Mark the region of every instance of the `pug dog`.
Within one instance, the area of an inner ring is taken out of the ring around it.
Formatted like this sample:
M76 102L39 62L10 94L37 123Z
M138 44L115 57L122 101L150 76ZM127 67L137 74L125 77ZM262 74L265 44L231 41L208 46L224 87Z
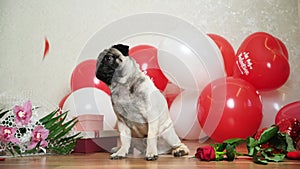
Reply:
M158 159L159 150L158 149L159 142L165 142L169 147L170 152L176 157L187 155L189 151L188 147L182 143L176 133L172 122L170 118L166 100L160 92L155 86L151 79L140 70L138 65L132 57L128 56L129 46L121 44L118 44L102 51L98 57L96 67L96 77L107 84L111 91L111 99L114 110L117 117L117 123L120 134L120 138L121 146L109 157L112 159L120 159L125 158L128 153L132 143L132 139L137 138L145 138L146 142L145 149L145 159L150 161ZM159 152L163 154L167 152Z

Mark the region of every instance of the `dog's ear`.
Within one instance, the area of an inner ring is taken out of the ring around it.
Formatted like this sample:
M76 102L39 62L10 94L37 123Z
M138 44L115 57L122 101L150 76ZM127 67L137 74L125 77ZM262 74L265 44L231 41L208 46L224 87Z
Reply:
M129 50L129 46L121 44L118 44L111 47L114 48L120 51L124 56L128 56L129 54L128 55Z

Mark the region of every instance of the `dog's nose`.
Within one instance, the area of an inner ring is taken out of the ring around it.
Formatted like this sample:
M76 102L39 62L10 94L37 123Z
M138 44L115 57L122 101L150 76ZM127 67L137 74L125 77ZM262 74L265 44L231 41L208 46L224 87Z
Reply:
M114 58L111 56L105 56L103 59L103 63L106 64L111 64L109 65L113 64Z

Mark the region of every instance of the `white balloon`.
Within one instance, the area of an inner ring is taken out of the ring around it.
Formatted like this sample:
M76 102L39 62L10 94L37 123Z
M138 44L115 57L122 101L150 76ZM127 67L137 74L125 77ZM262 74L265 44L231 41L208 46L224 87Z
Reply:
M78 60L85 60L89 57L97 57L100 51L116 43L124 43L132 45L147 44L154 46L158 48L158 62L161 69L166 76L175 84L184 89L195 90L201 91L207 83L221 77L225 77L224 64L222 54L214 42L204 33L188 22L180 18L169 15L156 13L143 13L125 17L109 24L101 29L92 36L83 49ZM129 22L132 28L133 29L118 29L125 24L128 25ZM110 34L109 38L105 38Z
M109 96L103 91L96 88L82 88L77 90L70 94L70 95L66 100L64 104L62 109L65 111L69 111L70 118L75 117L81 114L93 114L104 115L104 120L103 129L106 130L111 130L115 128L117 119L113 110L111 101L110 96Z
M260 92L262 99L263 109L262 107L263 114L263 118L260 127L260 129L267 127L269 127L274 124L275 124L275 119L278 112L281 108L290 103L295 101L299 100L299 96L296 95L299 94L295 91L292 91L287 87L284 86L276 90L264 92Z
M181 40L170 38L165 38L158 47L158 62L160 67L163 71L166 77L172 82L180 87L184 89L191 90L196 90L201 91L211 81L225 76L224 65L220 52L211 41L208 37L204 35L200 36L198 31L198 36L195 37L199 38L197 50L193 49L191 45L180 41Z
M201 140L207 137L207 136L202 130L197 118L197 108L199 93L191 91L183 91L177 96L171 105L170 110L170 116L173 122L176 132L180 138L190 140Z

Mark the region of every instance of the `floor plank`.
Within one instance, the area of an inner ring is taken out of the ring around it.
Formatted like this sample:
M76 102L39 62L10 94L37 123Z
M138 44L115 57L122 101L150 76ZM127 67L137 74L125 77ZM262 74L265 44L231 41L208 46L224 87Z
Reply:
M36 168L49 169L83 169L81 168L94 169L105 168L124 169L128 168L137 169L143 168L150 169L183 169L187 168L190 169L198 168L209 169L224 169L228 168L233 169L239 169L243 168L254 169L272 169L276 168L299 169L300 167L300 160L286 160L282 162L277 163L271 162L267 165L260 165L253 163L249 157L240 157L236 160L232 162L223 161L217 162L212 161L210 162L206 162L200 161L192 157L196 150L196 148L204 144L201 144L195 141L188 141L190 142L185 142L189 147L191 151L191 155L185 157L175 158L170 155L161 155L157 161L145 161L142 156L135 155L131 155L127 158L122 160L109 160L109 153L102 153L80 154L72 154L68 156L40 156L30 157L12 158L8 158L4 161L0 161L0 169L24 169L28 168L32 169ZM246 151L243 145L242 147L238 147L238 151L241 152Z

